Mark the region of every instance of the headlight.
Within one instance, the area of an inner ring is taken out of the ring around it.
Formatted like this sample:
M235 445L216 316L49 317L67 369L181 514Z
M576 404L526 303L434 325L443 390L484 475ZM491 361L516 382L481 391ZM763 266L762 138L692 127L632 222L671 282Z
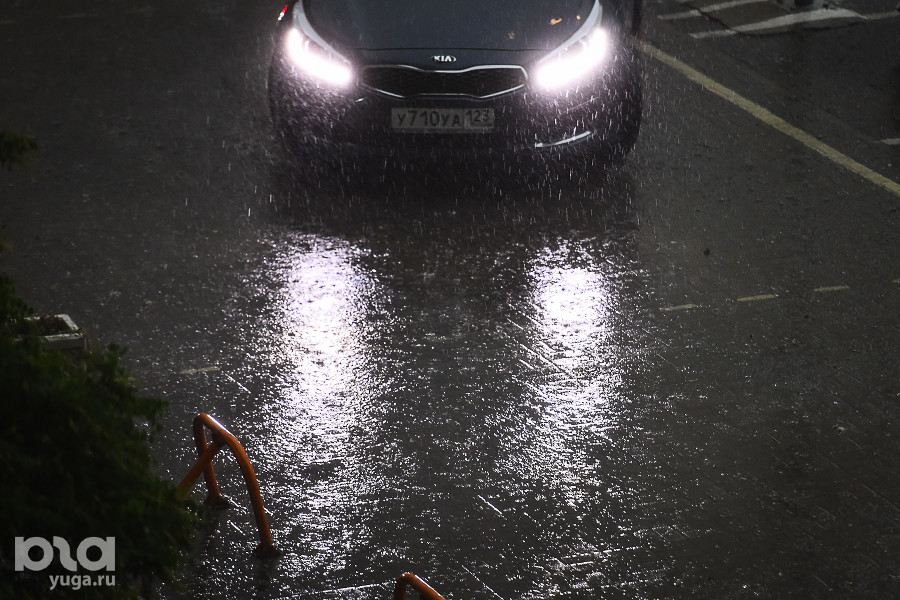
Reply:
M314 79L320 82L340 87L346 87L353 80L353 73L350 67L349 63L327 52L301 33L298 29L292 28L287 35L287 46L288 54L295 65L308 74Z
M541 62L537 67L534 76L534 81L537 86L546 90L555 90L575 83L582 78L594 72L606 56L608 44L608 37L605 30L597 28L584 38L571 46Z
M533 81L537 87L546 90L556 90L576 83L581 79L595 72L604 60L608 50L609 41L607 32L600 25L602 11L599 2L595 2L593 9L581 28L559 48L536 64L533 74Z
M303 2L298 2L294 8L293 17L293 24L286 37L287 52L294 64L310 76L315 81L337 87L347 87L353 80L354 75L350 63L332 48L313 30L303 10Z

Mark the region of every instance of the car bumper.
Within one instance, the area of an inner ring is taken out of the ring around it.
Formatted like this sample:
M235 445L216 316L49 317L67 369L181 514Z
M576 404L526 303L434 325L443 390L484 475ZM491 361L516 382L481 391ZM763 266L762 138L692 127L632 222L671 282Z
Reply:
M427 96L410 99L395 98L357 86L349 90L337 91L317 86L295 70L287 58L277 54L272 63L269 85L273 116L277 127L297 144L311 148L327 146L339 149L395 156L514 154L540 154L577 151L602 142L615 120L614 110L624 89L630 60L613 61L589 82L578 88L555 94L539 94L528 87L489 99L475 99L463 97ZM487 132L405 132L392 129L391 112L398 109L492 108L495 116L494 128Z

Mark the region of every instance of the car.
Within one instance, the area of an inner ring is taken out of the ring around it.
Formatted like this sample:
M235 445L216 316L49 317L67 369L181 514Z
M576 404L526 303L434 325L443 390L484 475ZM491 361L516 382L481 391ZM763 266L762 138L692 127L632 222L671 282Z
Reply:
M268 87L274 129L292 154L302 161L324 156L373 156L405 160L418 157L551 156L574 154L610 162L624 158L636 143L642 114L642 62L636 47L641 0L550 0L292 0L278 16Z

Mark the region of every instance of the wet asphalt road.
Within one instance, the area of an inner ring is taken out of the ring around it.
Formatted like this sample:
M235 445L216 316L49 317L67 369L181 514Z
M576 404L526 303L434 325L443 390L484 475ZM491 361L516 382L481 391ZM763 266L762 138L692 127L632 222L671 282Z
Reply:
M216 464L225 491L239 504L204 527L181 590L162 588L162 598L387 598L390 580L408 569L424 576L449 598L885 598L900 593L900 460L899 197L707 91L655 57L646 62L648 104L639 146L623 166L581 178L562 164L545 178L523 178L501 166L386 173L384 181L336 189L292 171L272 138L264 90L272 21L281 6L232 0L133 4L92 0L75 9L60 0L33 5L7 0L0 7L0 127L25 129L41 144L31 167L1 174L0 222L11 249L1 261L27 300L41 311L67 312L99 342L127 345L128 362L146 389L171 401L170 415L156 447L164 473L178 481L193 461L189 421L196 412L211 412L240 438L254 462L281 559L263 564L251 557L255 532L235 464L223 455ZM896 18L805 34L694 39L696 24L656 18L682 9L672 1L649 5L645 40L895 182L900 181L898 150L878 141L900 137Z

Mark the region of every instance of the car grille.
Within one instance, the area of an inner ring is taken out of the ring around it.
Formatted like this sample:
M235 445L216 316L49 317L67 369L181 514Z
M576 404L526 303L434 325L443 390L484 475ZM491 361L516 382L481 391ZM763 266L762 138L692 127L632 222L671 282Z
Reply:
M363 70L360 80L363 85L369 88L392 96L404 98L427 95L467 96L478 98L486 98L510 92L523 87L527 80L527 75L522 67L489 66L472 68L458 71L426 70L405 66L370 66Z

